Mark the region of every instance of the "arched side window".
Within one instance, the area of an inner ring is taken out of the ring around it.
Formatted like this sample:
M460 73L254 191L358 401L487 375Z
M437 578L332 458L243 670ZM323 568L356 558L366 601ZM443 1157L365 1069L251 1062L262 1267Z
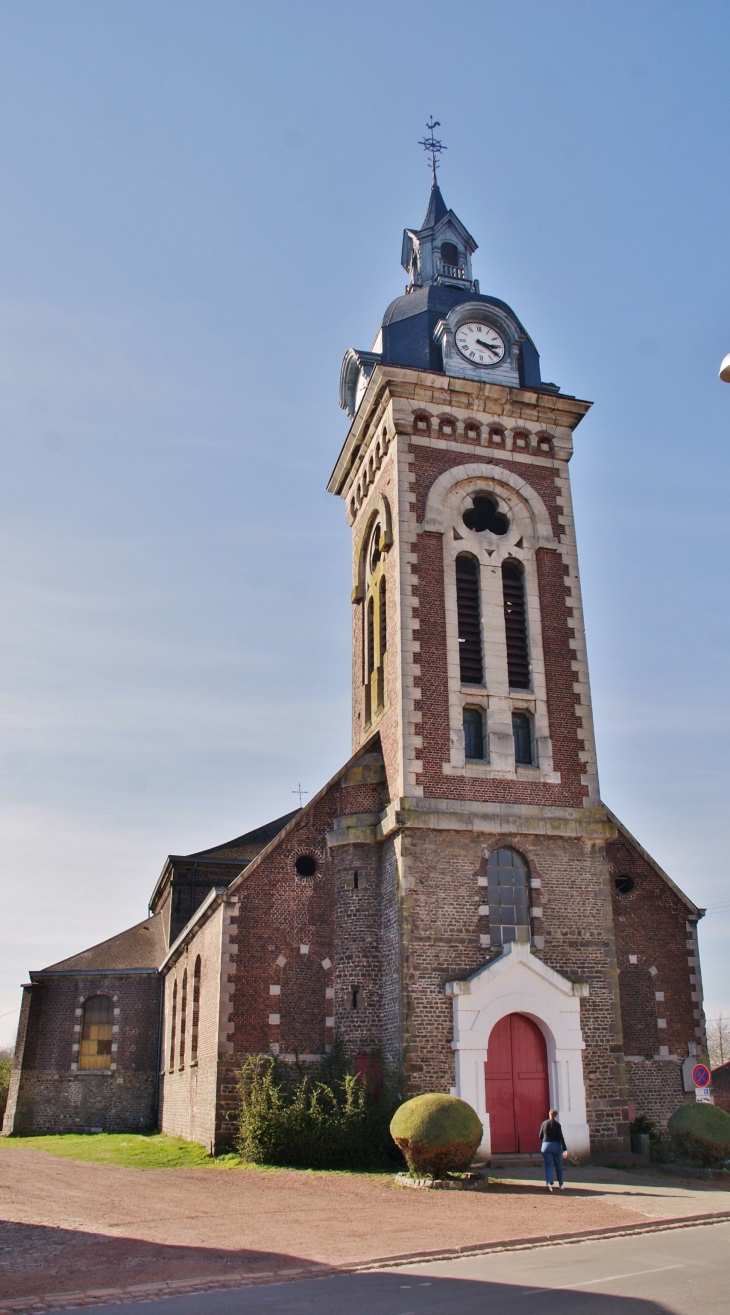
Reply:
M528 867L521 855L511 848L501 848L490 854L487 865L489 901L490 945L496 948L513 941L530 943L528 896Z
M197 1063L198 1051L199 1018L201 971L201 958L198 954L195 962L193 980L192 1016L191 1023L191 1064Z
M459 263L459 252L457 246L452 242L446 241L441 244L440 251L442 266L447 271L458 269Z
M113 1001L109 996L95 995L87 999L84 1004L79 1060L79 1068L86 1070L110 1070L112 1058L113 1022Z
M369 725L385 707L385 659L387 647L386 582L382 525L377 519L366 544L365 594L363 648L363 693L365 726Z
M512 723L515 752L515 765L533 765L532 736L531 720L528 714L521 712L517 712L512 714Z
M175 1059L176 1030L177 1008L177 996L178 992L177 981L176 979L173 985L171 1016L171 1027L169 1057L169 1066L170 1072L174 1071Z
M526 617L524 573L520 564L514 560L506 560L502 566L502 576L507 656L509 687L517 689L530 689L530 669Z
M367 632L366 655L366 679L370 680L375 668L375 603L372 595L368 598L367 611Z
M187 997L188 979L187 968L183 972L181 995L180 1021L179 1066L183 1068L185 1061L186 1024L187 1014Z
M466 760L484 760L484 734L483 715L480 709L466 706L463 711L463 721L465 752Z
M482 685L483 681L480 593L480 569L477 560L470 554L459 554L456 559L456 582L460 676L462 684Z

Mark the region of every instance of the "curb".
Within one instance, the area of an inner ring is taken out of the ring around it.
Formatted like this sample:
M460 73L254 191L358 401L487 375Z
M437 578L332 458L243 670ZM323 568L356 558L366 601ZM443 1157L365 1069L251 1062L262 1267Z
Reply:
M89 1307L100 1307L123 1303L147 1302L156 1298L191 1295L271 1284L286 1283L304 1279L318 1279L344 1274L364 1273L419 1263L444 1261L463 1257L572 1244L586 1241L642 1235L730 1221L730 1209L723 1211L655 1220L648 1223L505 1240L432 1251L413 1252L376 1258L359 1264L327 1265L312 1265L295 1269L203 1277L196 1280L183 1279L113 1288L50 1294L20 1298L0 1303L0 1315L21 1315L31 1311L37 1314Z

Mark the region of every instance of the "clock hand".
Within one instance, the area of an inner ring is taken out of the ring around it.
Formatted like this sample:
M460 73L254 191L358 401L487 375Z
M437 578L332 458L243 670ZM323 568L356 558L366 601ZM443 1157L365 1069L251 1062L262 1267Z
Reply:
M477 338L476 341L477 345L485 348L491 351L496 354L497 350L494 346L482 340Z

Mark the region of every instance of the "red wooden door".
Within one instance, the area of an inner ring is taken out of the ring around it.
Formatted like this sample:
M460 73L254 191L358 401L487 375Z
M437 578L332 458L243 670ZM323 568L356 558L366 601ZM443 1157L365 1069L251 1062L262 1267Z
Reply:
M487 1061L485 1065L486 1107L490 1117L491 1150L498 1153L536 1151L540 1149L539 1129L549 1110L549 1090L545 1039L537 1025L525 1015L511 1014L499 1021L489 1037Z

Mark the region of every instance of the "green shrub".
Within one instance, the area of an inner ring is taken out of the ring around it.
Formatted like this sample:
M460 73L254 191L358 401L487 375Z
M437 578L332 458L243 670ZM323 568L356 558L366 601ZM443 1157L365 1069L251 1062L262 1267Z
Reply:
M10 1058L2 1057L0 1060L0 1125L5 1111L7 1101L11 1070L11 1062Z
M415 1177L440 1177L447 1173L467 1170L482 1139L483 1131L481 1122L472 1107L464 1101L454 1096L429 1093L411 1099L400 1106L391 1122L390 1129L393 1139L405 1157L411 1174Z
M347 1169L384 1167L395 1152L388 1130L389 1120L397 1100L387 1078L378 1094L365 1077L349 1072L338 1049L332 1059L318 1068L294 1068L267 1055L250 1055L239 1074L240 1107L237 1148L242 1158L252 1163L311 1168Z
M681 1105L668 1121L668 1131L673 1147L681 1154L706 1166L730 1158L730 1115L718 1106L697 1102Z

